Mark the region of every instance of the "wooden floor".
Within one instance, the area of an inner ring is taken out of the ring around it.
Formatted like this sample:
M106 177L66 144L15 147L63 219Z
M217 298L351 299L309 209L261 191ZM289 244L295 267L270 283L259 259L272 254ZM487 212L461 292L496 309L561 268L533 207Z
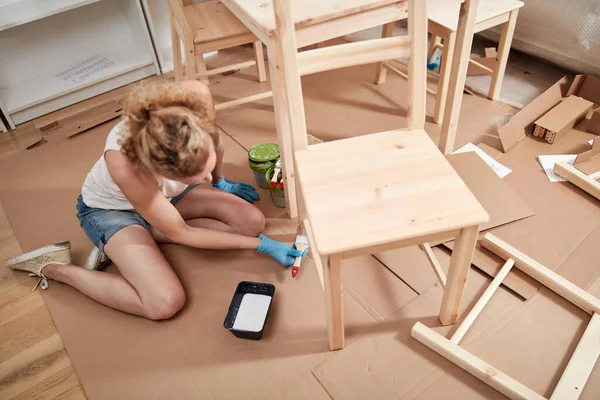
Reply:
M87 398L42 297L39 290L31 291L37 280L22 272L13 272L1 265L0 270L0 399L5 400L57 399L66 400L83 399ZM0 202L0 259L3 265L5 259L19 254L21 249ZM113 99L120 101L131 88L127 86L56 112L48 116L62 117L75 113L105 101ZM26 150L22 149L19 140L19 133L29 129L36 120L19 126L17 130L7 134L0 133L0 160ZM161 79L156 77L148 79Z

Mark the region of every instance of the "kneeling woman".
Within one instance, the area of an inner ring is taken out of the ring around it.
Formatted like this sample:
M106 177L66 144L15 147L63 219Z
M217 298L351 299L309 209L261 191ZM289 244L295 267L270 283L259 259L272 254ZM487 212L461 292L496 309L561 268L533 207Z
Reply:
M84 269L72 264L69 242L50 245L6 261L9 268L26 271L39 276L42 288L47 288L49 278L70 285L96 301L118 310L152 319L170 318L181 309L186 299L182 285L156 243L175 243L203 249L252 249L270 256L286 267L302 252L260 234L265 226L264 214L251 204L259 196L252 186L226 180L222 173L223 150L216 125L214 106L208 88L198 81L177 83L147 86L133 93L126 102L124 118L108 135L103 155L88 174L78 199L77 214L83 229L95 246ZM112 260L119 270L121 275L100 272L101 268Z

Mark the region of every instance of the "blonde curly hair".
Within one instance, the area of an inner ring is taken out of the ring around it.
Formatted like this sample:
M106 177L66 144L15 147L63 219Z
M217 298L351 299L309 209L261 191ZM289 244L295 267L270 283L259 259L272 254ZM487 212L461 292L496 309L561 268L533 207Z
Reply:
M176 84L160 83L144 85L133 91L126 101L124 107L124 115L129 133L120 140L121 151L134 163L145 167L154 173L169 179L173 179L194 176L202 171L209 157L211 143L217 148L212 138L218 138L214 107L208 105L201 93L185 89Z

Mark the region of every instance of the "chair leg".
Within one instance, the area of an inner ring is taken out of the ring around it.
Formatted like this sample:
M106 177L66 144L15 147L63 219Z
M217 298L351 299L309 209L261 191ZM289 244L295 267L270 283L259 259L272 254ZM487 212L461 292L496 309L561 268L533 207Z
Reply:
M205 84L205 85L209 85L210 84L209 77L206 75L207 69L203 54L200 54L195 56L195 60L197 73L200 77L201 82ZM191 79L196 79L196 77L195 77Z
M460 6L460 10L458 24L456 34L456 43L454 56L451 65L450 77L448 87L448 95L443 120L439 145L440 150L445 154L449 154L454 151L454 147L458 125L460 110L463 98L463 94L474 34L477 8L479 0L466 0ZM449 50L445 47L444 51Z
M255 53L256 63L258 74L258 78L259 82L266 82L266 73L264 55L262 41L255 41L253 45L254 45L254 49Z
M341 270L341 254L335 254L328 257L327 264L324 268L324 278L326 302L326 307L327 329L330 350L338 350L344 348L345 344L344 331L343 308L343 296Z
M456 32L450 32L448 36L444 40L444 47L441 61L436 98L434 117L434 123L439 124L442 122L445 109L445 106L448 94L448 87L450 76L450 64L451 66L454 55L454 49L456 41Z
M451 259L439 317L442 324L447 325L454 324L457 320L468 272L470 268L478 236L479 226L476 225L462 229L458 238L456 239Z
M429 63L434 61L434 56L436 51L436 47L440 44L441 44L442 39L438 36L432 33L431 38L429 43L428 54L428 59Z
M387 70L384 66L384 62L380 62L378 66L377 74L375 82L379 85L384 83L386 79L387 74ZM382 26L382 37L392 37L394 30L394 22L386 24Z
M183 80L183 69L181 55L181 44L179 36L174 26L174 20L171 15L171 36L172 48L174 67L174 74L176 83Z
M512 41L519 9L517 9L510 12L509 20L505 23L503 25L499 42L499 47L497 55L497 64L493 74L490 89L488 95L489 99L495 100L499 97L505 72Z

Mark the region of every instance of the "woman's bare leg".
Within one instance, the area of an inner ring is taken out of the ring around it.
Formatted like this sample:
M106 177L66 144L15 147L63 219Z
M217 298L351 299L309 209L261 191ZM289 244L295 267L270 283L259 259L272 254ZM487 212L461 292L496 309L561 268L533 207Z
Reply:
M259 209L235 195L213 188L208 185L200 185L188 192L175 206L187 223L192 226L229 232L255 237L263 231L265 226L265 217ZM152 235L158 243L170 243L167 238L157 230L152 229Z
M183 307L185 300L184 290L178 278L153 239L146 229L139 225L131 225L117 232L108 242L103 249L119 269L120 275L90 270L72 265L50 265L44 268L43 272L48 278L68 284L89 297L105 305L118 310L156 320L169 318L175 314Z

